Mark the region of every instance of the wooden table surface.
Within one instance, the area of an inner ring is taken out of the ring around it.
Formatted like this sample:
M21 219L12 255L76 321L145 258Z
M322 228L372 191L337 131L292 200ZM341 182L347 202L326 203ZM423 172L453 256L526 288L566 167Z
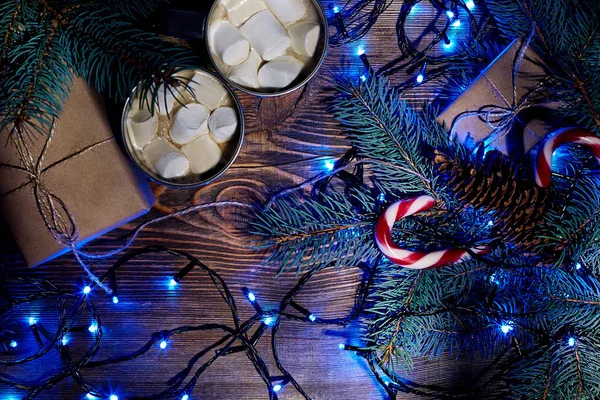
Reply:
M229 200L248 202L262 201L273 193L298 183L323 171L325 161L342 155L350 147L344 131L328 111L323 99L330 87L330 75L342 65L361 65L354 53L358 45L363 45L375 70L399 55L395 37L395 24L401 2L396 0L380 19L370 34L358 43L340 47L331 47L320 73L303 89L277 99L262 99L238 93L244 108L247 128L243 148L233 166L215 182L195 190L179 190L153 185L157 205L148 215L101 238L87 248L91 251L105 251L120 242L118 238L140 222L193 204ZM204 274L193 272L174 290L168 290L167 281L183 263L167 257L145 256L119 273L119 304L115 305L98 290L92 294L105 330L98 358L104 358L136 349L148 340L152 332L184 325L208 322L230 323L229 313ZM269 252L256 252L249 248L252 238L247 232L248 215L233 208L203 210L197 214L160 223L143 231L133 248L156 244L189 252L217 271L231 287L244 317L253 314L241 292L242 286L252 288L265 306L278 301L297 282L294 273L276 277L277 269L260 265ZM323 328L285 321L280 332L280 350L282 361L313 399L383 399L385 395L371 375L365 362L351 352L337 350L339 342L358 343L361 327ZM152 352L132 362L85 372L86 378L94 384L118 392L120 398L153 393L166 388L166 380L185 366L190 357L216 337L208 334L183 335L171 341L167 350ZM221 358L201 378L191 399L268 399L266 388L245 355L238 354ZM26 269L6 227L0 226L0 277L26 276L48 279L64 290L80 291L84 280L83 272L71 256L67 255L38 268ZM358 278L352 269L328 270L319 273L304 291L302 301L316 314L341 316L351 308ZM423 383L457 384L466 382L479 368L477 363L443 359L417 361L415 370L405 375ZM23 366L0 370L29 382L45 376L61 362L55 351L40 360ZM84 395L72 379L67 379L55 388L40 395L39 399L81 399ZM55 310L35 306L20 310L18 319L34 312L41 323L54 324L56 319ZM435 96L436 83L422 85L406 95L417 104ZM424 27L431 22L433 9L419 6L413 21L415 27ZM70 337L74 352L90 344L88 331ZM0 385L0 399L20 399L25 394ZM272 368L267 334L259 346ZM281 399L301 398L291 386L281 392ZM401 72L391 78L396 83L415 78Z

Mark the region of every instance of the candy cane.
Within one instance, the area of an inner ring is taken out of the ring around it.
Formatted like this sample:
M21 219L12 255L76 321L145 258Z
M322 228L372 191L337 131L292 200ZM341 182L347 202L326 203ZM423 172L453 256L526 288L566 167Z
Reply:
M535 179L538 186L545 188L551 187L551 164L553 152L560 146L567 143L571 143L584 145L590 148L600 164L600 138L587 130L579 128L566 128L558 131L554 134L548 137L543 144L541 149L538 153L535 168Z
M430 196L424 195L416 197L404 199L391 204L379 218L375 227L375 240L377 245L381 251L390 261L401 266L413 269L420 269L433 268L458 262L469 257L469 252L464 249L453 248L429 252L422 252L406 250L401 248L394 243L392 239L392 229L394 224L402 218L430 209L434 206L435 200ZM486 248L471 249L472 253L480 254L488 252Z

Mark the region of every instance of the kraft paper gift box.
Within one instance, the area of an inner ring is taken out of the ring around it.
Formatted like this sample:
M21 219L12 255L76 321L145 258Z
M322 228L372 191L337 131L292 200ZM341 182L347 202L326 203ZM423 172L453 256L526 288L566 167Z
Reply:
M7 168L6 164L23 167L22 157L18 156L15 140L8 139L7 132L0 133L5 143L0 146L0 162L6 166L0 167L0 210L28 265L36 266L67 252L69 248L58 242L48 229L41 212L42 207L46 210L46 218L52 220L53 215L66 231L72 231L71 216L78 230L77 247L148 212L155 200L146 181L120 150L115 140L100 97L80 79L75 79L62 114L56 122L45 153L43 149L47 137L36 133L23 141L29 150L34 165L40 165L37 183L31 179L32 174L13 168ZM49 211L50 201L58 214Z
M553 109L558 108L558 103L545 99L542 84L546 76L542 60L530 47L521 52L522 41L517 40L512 43L473 81L465 91L442 112L438 118L438 122L443 125L462 142L472 142L476 144L482 141L489 147L500 151L514 159L520 160L539 142L547 135L559 127L557 119L553 115ZM515 80L513 83L513 71L517 71Z

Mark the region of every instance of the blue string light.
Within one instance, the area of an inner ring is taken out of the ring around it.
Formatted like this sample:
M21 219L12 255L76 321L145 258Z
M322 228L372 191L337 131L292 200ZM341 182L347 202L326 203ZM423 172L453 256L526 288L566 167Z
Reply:
M582 266L581 263L577 262L575 266L575 267L577 270L581 269Z
M575 345L575 338L572 337L568 339L568 345L572 347Z
M505 334L507 334L514 329L511 325L510 323L504 323L501 327L501 331Z
M256 295L252 292L248 292L247 295L249 301L252 302L256 301Z
M28 321L30 326L32 326L36 324L37 322L35 318L34 317L30 317Z
M189 400L189 395L186 394L182 396L181 400Z
M85 286L83 290L84 295L85 294L89 294L91 291L91 287L89 286Z
M117 296L113 296L112 301L114 304L118 304L119 302L119 300Z
M420 74L417 75L416 79L417 83L421 84L424 80L424 75L420 73Z
M338 14L340 12L340 8L338 6L334 6L333 8L333 12L336 14Z
M273 325L276 320L276 318L271 316L266 316L263 321L265 325L269 326Z
M475 4L473 0L466 0L465 2L465 6L470 10L474 8L475 6Z
M492 220L491 220L489 221L488 221L487 225L490 227L492 227L494 224Z
M368 79L367 78L364 74L360 76L361 81L364 82Z
M109 399L110 400L119 400L118 396L114 394L112 394Z
M86 398L91 400L96 399L96 396L92 395L91 393L87 393L86 396Z
M66 346L68 344L69 340L67 337L68 336L63 336L61 340L61 344L64 346Z
M12 340L10 343L10 347L15 348L19 345L18 344L15 340Z
M273 386L273 392L277 392L281 391L282 387L283 389L282 385L278 384L277 384Z
M98 325L97 323L93 323L89 326L88 331L91 333L96 333L98 330Z
M455 15L453 11L451 10L447 10L446 13L447 16L450 20L454 19Z
M333 170L335 166L335 162L332 160L326 160L325 163L325 169L329 170L327 171L331 171Z
M461 22L460 19L457 18L452 24L452 27L459 27L461 26Z
M162 350L166 349L168 343L166 343L168 342L164 340L162 341L161 341L159 345L160 349L164 349Z
M178 282L174 279L176 278L171 278L169 282L169 286L172 287L174 287L178 285Z
M356 54L359 56L363 56L365 53L365 49L362 47L358 47L357 50Z
M343 350L345 350L345 344L343 343L339 343L338 345L338 349Z
M314 314L310 314L308 317L308 318L311 322L315 322L317 318Z

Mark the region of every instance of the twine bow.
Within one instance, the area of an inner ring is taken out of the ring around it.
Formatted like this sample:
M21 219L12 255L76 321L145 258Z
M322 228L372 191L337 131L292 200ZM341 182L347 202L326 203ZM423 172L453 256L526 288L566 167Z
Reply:
M48 231L57 242L73 251L78 261L83 266L90 279L109 293L113 291L104 285L92 272L80 256L76 248L76 244L80 237L80 230L72 214L64 201L54 194L45 184L44 177L46 173L72 159L115 139L112 137L98 141L45 167L44 161L55 131L53 122L51 132L47 135L39 157L35 159L21 134L11 134L10 140L14 147L21 162L21 166L4 163L0 163L0 167L20 172L28 176L27 181L15 188L0 194L0 198L12 194L29 187L32 191L38 211Z
M512 72L512 87L511 100L507 98L496 85L493 80L488 77L485 72L481 73L493 90L495 96L502 100L505 105L486 105L474 111L466 111L456 116L451 125L450 132L453 133L457 124L465 118L476 117L488 125L491 129L488 136L484 142L486 147L491 143L505 136L510 130L516 120L519 121L526 131L535 136L535 133L525 124L520 121L518 117L519 113L535 105L539 105L539 102L534 101L535 96L542 88L541 81L526 94L520 98L518 95L518 76L519 68L535 32L533 24L529 35L524 43L522 43L513 61Z

